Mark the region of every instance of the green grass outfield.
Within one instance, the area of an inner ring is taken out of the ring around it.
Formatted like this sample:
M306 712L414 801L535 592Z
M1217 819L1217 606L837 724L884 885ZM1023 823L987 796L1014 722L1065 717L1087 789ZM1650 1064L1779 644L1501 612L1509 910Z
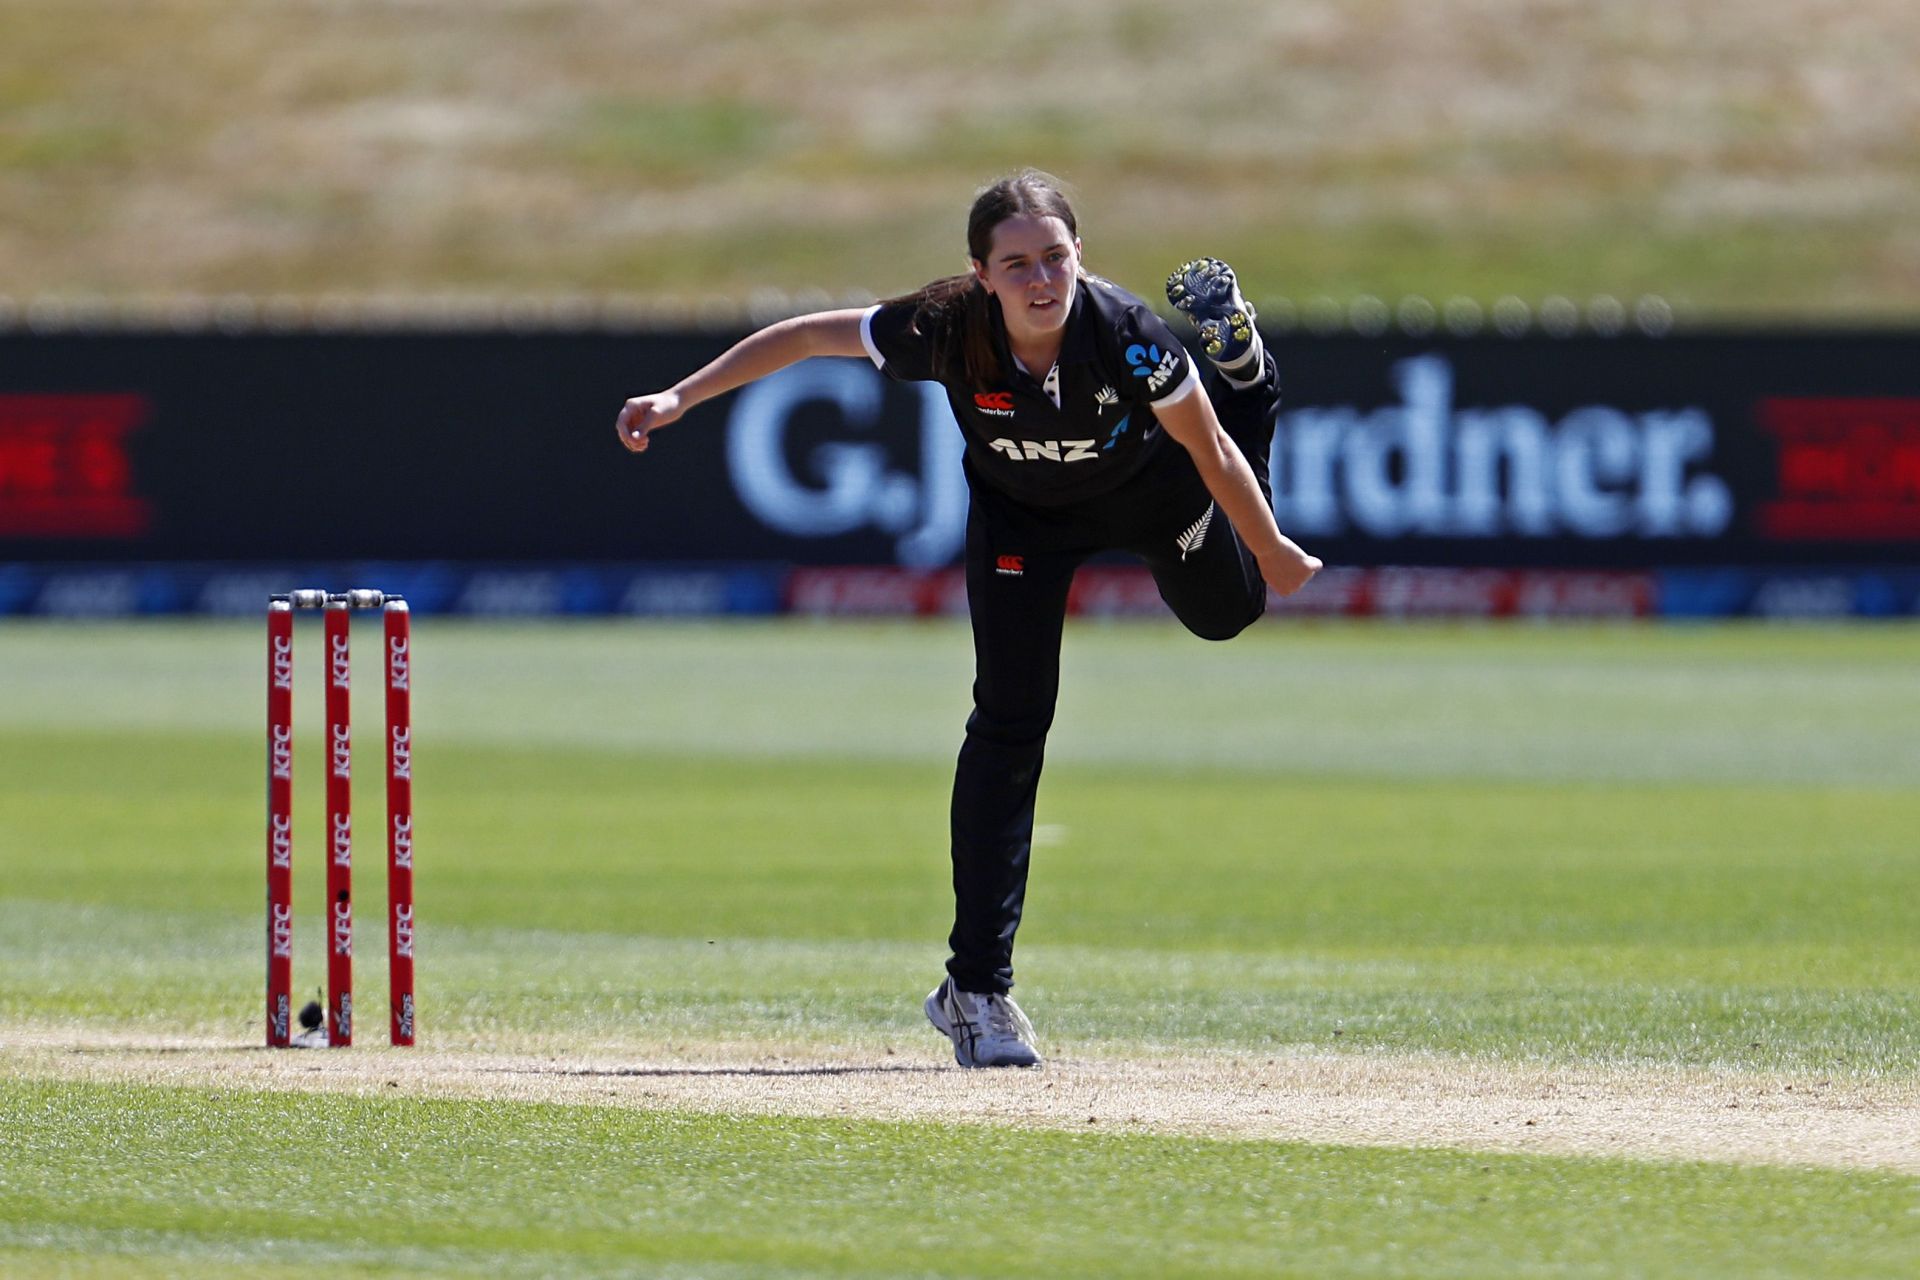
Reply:
M0 628L0 1273L244 1275L323 1262L357 1272L702 1275L1907 1275L1920 1251L1919 1163L1731 1164L1705 1114L1693 1159L1489 1152L1464 1139L1415 1148L869 1116L791 1116L501 1097L360 1096L249 1083L261 1033L264 635L241 623ZM1325 1055L1334 1063L1458 1063L1468 1070L1599 1071L1632 1081L1721 1078L1910 1095L1920 1074L1920 685L1912 627L1504 628L1269 625L1222 647L1155 625L1072 629L1022 946L1020 995L1051 1057L1067 1065ZM947 1061L917 1008L945 953L945 793L971 678L965 629L947 624L503 627L422 619L415 630L422 1045L484 1063L494 1054L638 1063L786 1048L810 1061ZM385 1013L374 630L359 654L361 1040L376 1043ZM318 629L301 628L297 704L297 984L321 981ZM88 1075L61 1065L172 1038L234 1056L231 1085ZM354 1050L376 1086L392 1051Z

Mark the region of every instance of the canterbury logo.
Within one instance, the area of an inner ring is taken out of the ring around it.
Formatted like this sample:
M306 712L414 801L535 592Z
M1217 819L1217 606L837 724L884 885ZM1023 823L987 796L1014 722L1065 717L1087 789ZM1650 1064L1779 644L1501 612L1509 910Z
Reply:
M1022 576L1024 571L1024 558L1020 555L999 555L996 560L996 573L1009 576Z
M975 408L981 412L993 416L1014 416L1013 393L1006 391L989 393L978 393L974 397Z
M1203 515L1177 537L1176 542L1181 554L1181 558L1184 562L1190 553L1199 550L1203 543L1215 511L1215 504L1211 503Z

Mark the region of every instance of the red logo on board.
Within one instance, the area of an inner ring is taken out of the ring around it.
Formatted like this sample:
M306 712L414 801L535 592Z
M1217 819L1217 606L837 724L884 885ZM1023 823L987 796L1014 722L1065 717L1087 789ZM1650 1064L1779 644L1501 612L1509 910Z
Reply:
M145 397L135 394L0 394L0 537L57 539L70 538L128 539L144 535L153 520L149 504L138 492L125 439L148 419L150 408Z
M1778 440L1778 497L1760 510L1760 529L1769 537L1784 540L1903 540L1920 538L1920 398L1771 398L1760 403L1759 424Z

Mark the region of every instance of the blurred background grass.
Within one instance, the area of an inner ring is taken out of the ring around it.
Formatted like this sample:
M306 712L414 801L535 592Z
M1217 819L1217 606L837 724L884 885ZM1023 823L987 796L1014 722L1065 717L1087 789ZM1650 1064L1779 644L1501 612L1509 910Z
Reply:
M478 292L637 295L668 303L745 302L756 289L897 292L959 265L965 207L976 185L1022 163L1053 169L1077 188L1091 266L1147 292L1179 252L1218 252L1270 298L1665 296L1695 321L1914 320L1920 309L1920 14L1908 0L1618 0L1600 6L1551 0L1313 0L1281 6L1223 0L1196 11L1143 2L854 5L843 0L406 0L0 0L0 279L13 297Z

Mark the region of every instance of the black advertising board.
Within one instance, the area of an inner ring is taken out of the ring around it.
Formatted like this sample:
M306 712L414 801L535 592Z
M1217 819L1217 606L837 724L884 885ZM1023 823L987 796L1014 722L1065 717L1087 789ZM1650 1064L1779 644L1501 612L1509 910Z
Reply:
M1771 335L1622 340L1483 340L1459 345L1322 341L1297 352L1275 451L1276 502L1285 525L1332 560L1361 564L1542 564L1619 567L1701 564L1908 563L1920 559L1920 337L1884 335Z
M735 334L427 333L388 333L0 334L0 562L385 560L945 565L958 554L967 504L956 429L937 388L890 383L863 360L812 360L688 415L642 457L626 454L611 423L624 397L663 386L722 350ZM1862 333L1432 340L1272 335L1287 386L1273 453L1281 525L1330 563L1639 569L1666 565L1920 564L1920 335Z

